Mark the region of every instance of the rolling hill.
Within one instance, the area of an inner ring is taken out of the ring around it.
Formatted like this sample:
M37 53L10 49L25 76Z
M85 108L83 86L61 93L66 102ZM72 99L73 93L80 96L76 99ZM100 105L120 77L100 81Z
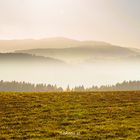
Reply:
M91 63L101 61L122 61L126 62L125 61L129 62L129 60L138 62L140 61L139 57L140 53L140 50L131 48L122 47L110 44L105 42L91 41L81 41L65 38L57 37L59 38L52 38L36 40L31 39L19 40L6 40L0 41L0 44L1 52L6 52L23 53L40 56L46 57L48 58L49 57L67 62L78 63Z
M0 52L9 52L17 50L29 49L42 48L63 48L68 47L75 46L80 43L79 42L79 41L74 40L70 39L62 38L49 38L45 39L37 39L39 40L32 39L16 40L0 40Z
M14 63L25 64L23 63L28 64L37 64L41 63L46 64L61 64L65 63L60 60L54 59L54 58L39 56L29 54L21 53L0 53L0 64L6 64L10 63L10 64Z
M52 43L54 45L53 47L50 47L46 45L46 48L44 48L44 46L34 49L27 49L14 51L17 53L25 53L38 55L46 57L52 57L58 59L60 59L67 62L75 62L77 63L82 62L87 62L102 61L122 60L124 61L128 58L134 57L139 59L139 57L135 57L139 55L140 55L140 51L138 49L134 49L128 48L112 45L108 43L91 41L75 41L67 39L66 40L63 38L57 40L59 45L55 47L56 46ZM68 42L65 45L65 48L63 43L62 47L59 46L62 40L66 42ZM52 39L52 42L53 42L54 39Z

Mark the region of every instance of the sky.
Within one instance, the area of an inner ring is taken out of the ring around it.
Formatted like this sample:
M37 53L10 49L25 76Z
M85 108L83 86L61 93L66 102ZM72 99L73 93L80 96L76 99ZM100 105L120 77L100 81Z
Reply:
M124 46L125 47L129 47L140 48L140 0L0 0L0 39L17 39L34 38L36 39L54 37L64 37L81 40L90 40L103 41L118 45Z

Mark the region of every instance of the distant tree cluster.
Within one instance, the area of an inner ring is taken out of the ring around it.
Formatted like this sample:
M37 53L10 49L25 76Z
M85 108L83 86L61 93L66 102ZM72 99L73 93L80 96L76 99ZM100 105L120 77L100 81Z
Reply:
M71 90L76 91L129 91L136 90L140 90L140 81L125 81L121 83L117 83L116 85L103 85L99 87L97 86L93 86L89 88L84 88L84 86L82 86L76 87Z
M55 84L54 86L49 84L48 85L44 84L36 84L36 85L34 84L22 82L18 82L14 81L10 82L6 82L2 80L0 82L0 91L4 91L11 92L9 91L22 92L57 92L55 91L60 92L64 91L63 90L61 87L57 87Z
M69 86L69 84L65 91L61 86L60 88L55 85L53 85L47 84L49 85L43 84L34 84L23 82L17 82L15 81L9 82L1 80L0 83L0 91L11 92L9 91L22 92L60 92L64 91L70 92L74 91L78 92L89 91L127 91L136 90L140 90L140 81L125 81L121 83L117 83L116 85L109 85L103 86L97 87L99 86L93 86L89 88L85 88L82 84L82 86L77 86L71 89Z

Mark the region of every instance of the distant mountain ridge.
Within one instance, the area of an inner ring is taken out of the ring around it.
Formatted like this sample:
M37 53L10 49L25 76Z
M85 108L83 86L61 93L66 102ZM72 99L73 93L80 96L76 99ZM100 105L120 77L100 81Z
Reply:
M4 51L6 52L18 50L30 49L45 48L66 48L79 46L84 45L97 45L95 46L104 45L111 45L108 43L96 41L80 41L72 39L71 39L60 37L57 38L53 38L39 39L38 40L32 39L15 40L0 40L0 52Z
M80 42L75 40L64 38L48 38L46 39L41 39L35 40L37 39L32 39L16 40L0 40L0 52L9 52L17 50L29 49L42 48L63 48L68 47L75 46Z
M119 60L121 59L126 60L126 58L129 58L134 57L138 59L139 62L139 57L140 53L139 49L136 49L134 50L130 48L126 48L109 44L109 43L102 42L88 41L79 41L71 40L63 38L60 39L52 39L52 41L55 40L56 46L56 48L54 45L52 48L48 46L45 48L30 49L20 50L14 51L17 53L26 53L33 54L46 57L51 57L62 60L68 62L91 62L99 60ZM64 45L63 43L62 47L59 46L62 40L64 41L65 39L66 47L63 46ZM59 45L57 46L57 40ZM52 43L53 45L55 44L53 43Z
M64 63L63 61L49 57L38 56L29 54L21 53L0 53L0 63L6 63L4 64L9 63L28 63L26 64L31 63L31 64L34 63L42 63L46 64L44 63L49 64L49 63L52 64L50 63L56 64L60 64Z
M0 41L0 48L2 49L7 48L9 52L18 53L24 53L39 56L47 57L60 60L65 62L84 63L92 63L96 61L113 61L117 60L122 61L120 60L129 62L129 60L140 62L140 50L138 49L129 48L113 45L105 42L91 41L93 40L87 41L81 41L65 38L60 37L58 38L52 38L36 40L31 39L19 40Z

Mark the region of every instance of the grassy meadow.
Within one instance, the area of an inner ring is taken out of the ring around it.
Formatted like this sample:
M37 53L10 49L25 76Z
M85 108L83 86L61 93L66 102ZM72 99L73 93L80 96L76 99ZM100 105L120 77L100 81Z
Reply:
M85 92L81 93L76 92L66 93L67 92L59 93L0 93L0 140L38 140L76 140L102 140L106 139L111 140L140 140L140 91L135 91L131 92Z

